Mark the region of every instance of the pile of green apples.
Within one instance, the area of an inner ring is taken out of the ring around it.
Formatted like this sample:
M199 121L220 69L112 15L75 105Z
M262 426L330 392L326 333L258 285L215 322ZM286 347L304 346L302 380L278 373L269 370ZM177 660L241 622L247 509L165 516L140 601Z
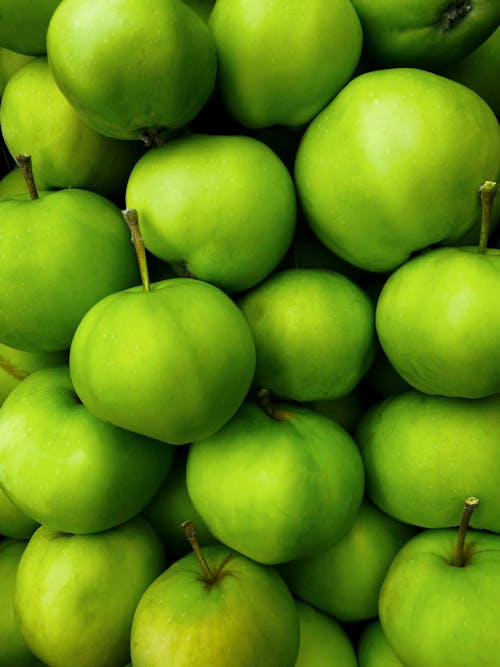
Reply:
M497 234L500 212L500 4L497 0L308 0L0 0L0 122L2 151L0 189L0 667L500 667L500 245Z

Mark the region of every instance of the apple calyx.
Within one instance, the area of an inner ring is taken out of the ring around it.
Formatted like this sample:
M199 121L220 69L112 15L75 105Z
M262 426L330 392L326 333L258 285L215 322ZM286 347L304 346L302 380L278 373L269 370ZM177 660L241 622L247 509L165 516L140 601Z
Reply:
M479 187L479 192L482 208L482 214L480 232L480 238L478 248L478 254L486 254L490 228L491 223L492 209L495 197L497 193L498 187L497 183L493 181L486 181Z
M141 279L144 292L151 292L151 287L148 270L144 240L140 231L137 209L126 209L122 211L123 216L129 227L131 234L131 239L135 249L138 261Z
M27 154L20 154L16 156L16 160L23 175L31 200L35 200L39 198L39 196L34 177L32 168L32 164L31 155Z
M184 521L181 525L204 574L199 578L205 585L208 590L220 582L222 578L232 573L224 569L228 562L232 559L233 555L232 553L228 554L223 560L220 566L214 570L211 569L202 552L196 537L196 529L193 521Z
M470 1L454 1L447 7L443 11L440 16L439 24L443 31L447 32L453 28L458 23L463 20L472 8L472 4Z
M471 555L465 547L465 538L472 514L479 504L479 498L472 496L465 499L463 511L459 529L458 538L454 548L454 552L450 564L456 567L464 567L469 562Z
M287 421L291 415L290 411L276 405L273 401L270 390L261 387L257 392L257 399L260 406L271 419L278 421Z
M182 260L177 262L169 262L170 266L174 272L178 277L196 279L196 276L193 274L191 272L186 261Z

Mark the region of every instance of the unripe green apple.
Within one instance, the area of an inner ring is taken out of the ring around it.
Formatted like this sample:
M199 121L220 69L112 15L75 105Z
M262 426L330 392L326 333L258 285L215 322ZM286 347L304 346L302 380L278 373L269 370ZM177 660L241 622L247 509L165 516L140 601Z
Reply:
M2 47L0 47L0 97L3 95L6 84L15 73L30 60L32 59L32 56L21 54Z
M358 667L405 667L396 655L387 641L382 629L379 619L377 618L364 627L360 635L357 650Z
M19 53L30 55L39 55L46 53L46 33L52 15L61 0L22 0L2 0L0 28L0 46Z

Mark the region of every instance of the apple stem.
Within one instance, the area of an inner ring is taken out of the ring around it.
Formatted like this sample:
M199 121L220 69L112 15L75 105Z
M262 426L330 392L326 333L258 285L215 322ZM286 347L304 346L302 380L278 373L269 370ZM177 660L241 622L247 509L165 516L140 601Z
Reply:
M39 194L36 185L33 173L31 156L28 154L20 154L16 156L16 160L20 168L24 178L29 193L32 200L35 200L39 198Z
M286 409L276 406L272 399L271 393L268 389L262 388L257 391L257 399L259 404L269 417L277 421L285 421L289 418L290 414Z
M498 187L496 182L492 181L485 181L479 189L482 207L482 213L479 244L478 249L478 254L486 254L491 221L492 208Z
M143 288L144 292L151 292L151 287L148 270L144 240L140 231L138 216L136 209L124 209L122 213L129 227L131 234L131 239L136 251Z
M205 575L208 584L212 584L216 582L216 577L211 570L202 552L196 537L196 531L194 521L184 521L181 525L201 567Z
M465 544L465 538L472 514L479 504L479 499L476 497L465 498L463 511L454 555L452 565L458 567L463 567L465 564L464 548Z

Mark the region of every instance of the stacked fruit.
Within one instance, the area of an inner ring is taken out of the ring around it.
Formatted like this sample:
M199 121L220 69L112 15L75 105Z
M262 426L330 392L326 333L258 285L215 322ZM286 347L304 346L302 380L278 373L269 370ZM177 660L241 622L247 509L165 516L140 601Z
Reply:
M497 620L500 613L500 251L494 241L500 210L495 198L500 171L500 3L343 0L107 0L0 0L0 121L7 172L0 187L0 666L103 667L215 666L220 667L437 667L500 666Z

